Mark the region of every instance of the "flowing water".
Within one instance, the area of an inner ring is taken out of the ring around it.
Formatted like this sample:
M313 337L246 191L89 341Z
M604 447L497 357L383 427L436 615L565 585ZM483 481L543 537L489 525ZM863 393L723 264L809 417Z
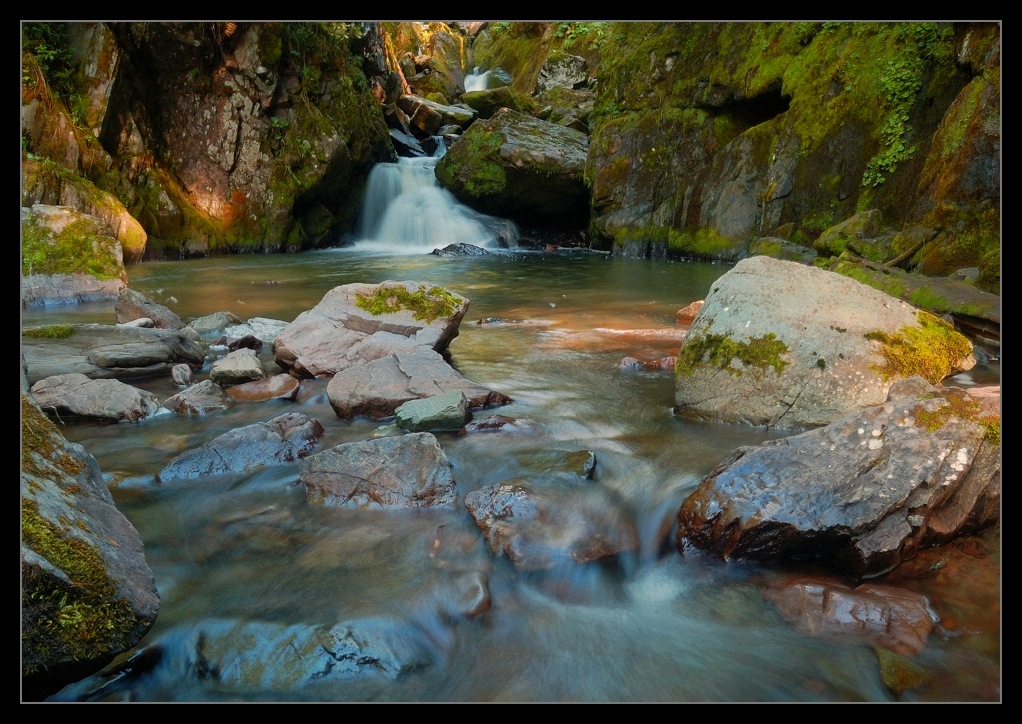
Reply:
M727 265L629 259L598 254L561 254L495 249L485 256L447 257L425 253L446 243L417 237L406 245L365 240L350 247L283 256L258 255L142 264L129 268L130 286L189 320L218 311L291 321L337 284L410 279L439 284L470 299L470 309L450 347L451 362L465 377L514 398L511 404L486 411L520 419L522 430L436 436L453 467L460 495L513 477L534 475L552 455L586 449L596 453L596 479L635 520L641 536L640 549L612 565L590 564L525 575L487 550L468 512L339 510L306 504L295 463L241 475L161 485L153 477L172 457L230 429L295 410L317 418L327 430L317 450L393 432L387 421L337 419L326 398L326 381L304 381L298 400L237 404L225 412L199 417L161 415L140 423L103 425L67 420L60 429L96 457L120 509L140 532L161 597L160 617L138 648L174 641L181 627L212 618L319 626L383 615L404 623L428 653L429 665L394 680L373 677L301 687L242 690L217 686L180 662L168 659L126 686L112 700L152 701L521 702L884 702L900 700L882 681L877 655L868 640L824 640L787 623L762 593L778 572L760 565L676 552L669 531L682 500L712 468L738 446L755 445L783 434L753 427L686 422L671 415L674 379L670 371L620 369L623 356L654 360L677 353L684 330L675 323L677 309L702 298ZM999 533L980 538L984 553L951 577L919 576L898 582L932 597L936 611L955 625L936 626L924 651L912 661L926 673L923 682L901 695L901 701L998 701L1000 697ZM465 572L485 572L493 606L474 619L448 615ZM112 304L25 310L22 323L115 322ZM165 398L180 391L165 379L130 381Z

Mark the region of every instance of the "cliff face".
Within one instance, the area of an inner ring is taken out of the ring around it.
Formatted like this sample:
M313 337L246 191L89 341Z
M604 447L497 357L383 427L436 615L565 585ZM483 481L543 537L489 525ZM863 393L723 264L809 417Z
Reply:
M78 80L71 112L48 91L56 75L36 68L39 44L26 43L23 79L23 136L26 153L68 166L120 200L148 233L147 257L302 249L337 243L351 230L367 172L376 161L393 160L394 101L403 93L438 94L456 103L466 71L501 69L517 91L545 101L538 86L546 62L567 57L586 62L597 99L586 120L591 136L585 172L592 245L626 254L738 260L758 238L782 239L812 249L824 231L858 214L870 213L884 239L884 259L933 276L979 265L982 288L998 292L1000 235L1000 25L996 23L605 23L374 24L363 23L57 23L72 51L63 76ZM824 258L841 250L818 248Z
M625 23L611 25L601 64L587 174L592 193L592 235L628 252L735 259L755 237L776 236L808 246L825 230L859 212L878 209L885 225L903 233L894 242L891 258L925 239L914 261L928 274L944 274L976 263L1000 244L1000 27L996 24L876 23Z
M54 159L61 127L81 127L73 141L89 153L58 154L62 160L103 189L119 197L149 234L146 256L175 258L193 254L297 250L334 243L352 225L364 176L376 161L391 159L393 151L380 109L361 68L361 59L351 54L348 36L363 33L343 24L263 23L61 23L62 38L52 40L74 49L66 67L80 80L73 109L52 97L41 74L23 83L23 109L30 106L34 113L22 115L27 153ZM77 114L75 125L65 119Z

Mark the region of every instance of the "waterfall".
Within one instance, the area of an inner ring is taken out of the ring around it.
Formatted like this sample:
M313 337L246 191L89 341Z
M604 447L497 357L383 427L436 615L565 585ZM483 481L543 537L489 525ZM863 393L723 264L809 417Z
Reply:
M448 191L440 186L435 176L435 166L447 149L441 142L435 155L429 157L399 158L396 163L378 163L370 172L357 227L357 246L395 253L427 253L435 249L462 243L485 248L515 247L519 238L518 226L512 221L483 214L463 205Z
M466 75L464 79L464 87L466 92L482 90L487 90L487 80L489 75L489 71L482 73L479 72L479 68L475 67L471 75Z

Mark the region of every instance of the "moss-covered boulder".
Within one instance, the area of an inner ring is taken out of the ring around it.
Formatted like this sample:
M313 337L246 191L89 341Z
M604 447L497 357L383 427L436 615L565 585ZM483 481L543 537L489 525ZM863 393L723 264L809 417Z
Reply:
M31 400L22 395L21 528L22 695L29 700L41 700L67 684L95 672L138 643L154 623L161 603L152 572L145 559L142 541L137 531L116 507L96 462L81 446L67 441Z
M464 203L485 213L537 226L567 225L577 227L587 216L588 197L582 178L588 147L586 134L505 108L489 119L476 121L437 163L436 174L438 181Z
M847 277L815 267L759 256L743 260L714 283L693 323L676 359L676 413L684 417L791 429L825 425L853 411L882 403L896 380L918 375L935 384L948 376L974 366L971 342L944 320Z
M37 204L30 208L22 207L21 220L21 293L23 305L57 304L114 299L127 283L121 243L115 238L109 224L93 216L75 211L68 207Z

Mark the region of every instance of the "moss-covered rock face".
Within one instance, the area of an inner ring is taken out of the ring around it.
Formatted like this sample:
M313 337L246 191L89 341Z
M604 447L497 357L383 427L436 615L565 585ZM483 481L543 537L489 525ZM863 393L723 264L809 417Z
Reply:
M789 363L781 356L790 350L773 332L744 342L740 342L727 335L705 334L687 342L682 347L675 364L676 376L690 376L698 365L710 365L737 376L752 368L760 372L765 371L769 366L779 375ZM735 360L742 364L735 365Z
M857 212L876 208L883 218L916 220L945 233L940 253L955 256L944 265L971 266L1000 239L976 211L999 201L989 170L999 168L990 128L999 116L999 104L984 95L998 72L997 47L986 26L964 28L938 23L609 23L600 69L587 180L592 189L592 236L624 249L643 249L655 255L671 240L709 231L730 240L736 250L756 237L773 234L804 245ZM670 119L695 108L711 117L716 134L679 136L676 128L644 119ZM970 39L988 49L969 69L956 62L956 53ZM673 147L704 148L704 154L670 152L666 164L653 163L654 152ZM955 217L939 218L931 212L946 200ZM982 121L976 111L980 97L988 98ZM964 253L950 252L948 245L972 249Z

